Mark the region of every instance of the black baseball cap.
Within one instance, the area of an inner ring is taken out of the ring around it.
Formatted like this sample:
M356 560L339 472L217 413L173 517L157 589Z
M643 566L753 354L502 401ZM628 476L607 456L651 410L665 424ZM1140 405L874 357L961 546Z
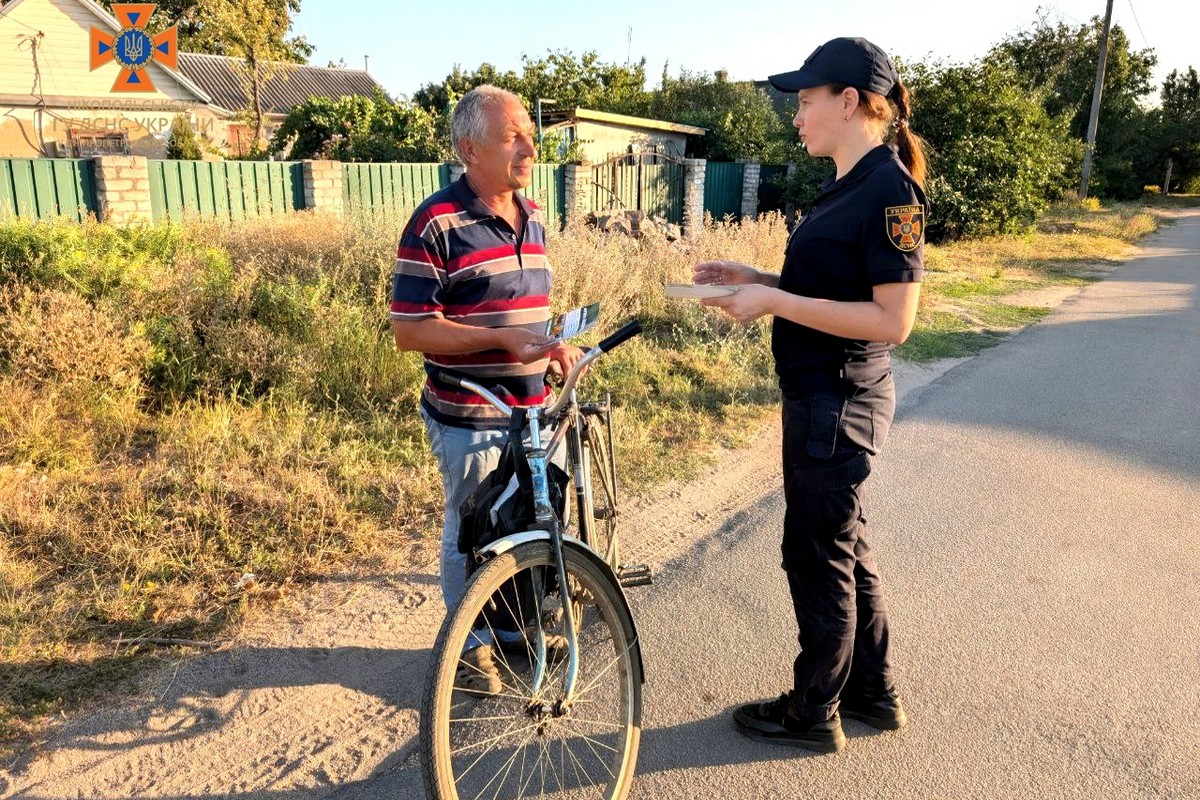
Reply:
M887 96L899 80L897 71L891 59L882 49L863 38L842 37L833 39L818 47L809 56L800 69L790 72L769 76L768 81L778 90L789 93L833 83L841 84Z

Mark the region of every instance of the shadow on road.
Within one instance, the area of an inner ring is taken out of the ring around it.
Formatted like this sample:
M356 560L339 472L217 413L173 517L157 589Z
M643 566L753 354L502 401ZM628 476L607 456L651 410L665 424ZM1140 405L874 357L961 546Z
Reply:
M898 418L959 426L1009 429L1017 433L1094 449L1105 457L1140 464L1187 478L1200 477L1200 431L1195 412L1200 386L1200 252L1171 246L1173 239L1164 244L1165 254L1150 250L1016 338L953 369L900 405ZM1191 225L1193 239L1200 226L1199 220Z

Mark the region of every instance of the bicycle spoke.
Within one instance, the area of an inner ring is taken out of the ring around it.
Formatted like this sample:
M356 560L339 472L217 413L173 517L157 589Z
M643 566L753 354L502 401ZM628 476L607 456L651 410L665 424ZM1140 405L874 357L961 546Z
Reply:
M485 740L493 742L484 753L481 753L462 773L455 776L454 781L456 786L462 782L467 776L496 746L496 742L500 739L508 736L511 731L511 725L509 730L497 737L493 737L493 740ZM536 735L536 725L531 725L519 732L531 731L531 735ZM473 745L463 750L468 750L479 745ZM530 736L526 736L526 743ZM487 784L490 785L491 781Z
M525 701L529 699L527 691L524 695L517 694L518 690L517 688L510 686L501 679L501 687L509 690L512 694L503 692L487 696L492 697L509 697L520 700ZM460 657L457 663L456 671L463 668L468 668L481 675L487 675L484 671L473 664L468 663ZM480 694L464 688L455 687L453 691L463 693L478 700Z
M447 721L452 724L471 722L478 722L493 721L508 720L512 719L512 715L507 715L503 716L495 716L471 718L452 718Z
M496 793L493 797L493 800L498 796L500 790L503 786L520 749L518 747L501 768L503 770L503 776L497 786ZM497 778L501 776L501 772L497 771L496 775L493 776L475 796L472 800L479 800Z
M490 738L451 751L450 754L452 756L467 752L471 750L497 741L504 738L512 733L514 728L522 723L523 719L517 718L501 733ZM493 748L489 747L480 758ZM535 727L534 723L530 723L527 727ZM463 774L469 772L471 767L469 767ZM472 767L479 759L477 758Z
M617 654L591 682L581 690L576 692L576 696L583 696L594 688L597 682L616 664L622 661L625 657L635 645L637 640L634 638L622 653Z
M526 695L522 695L502 692L492 695L483 696L477 693L474 693L467 689L455 688L454 692L466 695L472 704L476 704L480 701L486 699L506 698L520 701L526 703L531 699Z
M541 736L538 743L541 744L541 752L545 754L546 758L546 763L550 768L550 774L554 779L554 783L557 783L559 792L563 792L563 782L558 780L558 775L554 768L554 758L550 752L550 746L546 740L545 736ZM542 775L542 794L546 794L546 784L545 775Z
M566 751L573 761L573 767L575 770L577 779L579 776L579 770L582 769L587 781L587 785L594 785L597 783L592 777L588 771L575 755L573 751L568 747ZM611 779L616 777L610 770L608 770Z
M625 724L601 721L578 717L572 714L568 719L570 723L582 723L600 726L605 726L619 731L626 728Z
M503 664L507 672L516 680L521 683L521 687L528 696L532 696L532 687L524 681L512 667L503 648L499 636L489 620L485 619L493 645L493 652ZM509 614L512 615L512 609L507 598L501 592L497 591L500 595ZM516 592L516 581L515 576L511 582ZM525 636L522 631L522 639Z
M518 781L518 796L524 796L525 790L532 781L536 771L531 769L529 774L529 778L523 782ZM528 745L532 737L529 737L522 746L522 753L521 776L523 779L525 775L525 766L528 753Z
M617 777L603 757L598 753L589 740L585 737L581 737L591 751L594 758L605 770L608 774L610 778L615 780Z

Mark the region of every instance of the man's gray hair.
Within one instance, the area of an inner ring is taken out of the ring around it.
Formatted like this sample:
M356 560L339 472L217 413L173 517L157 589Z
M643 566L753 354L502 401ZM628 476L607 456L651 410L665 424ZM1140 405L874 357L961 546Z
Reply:
M505 102L510 99L520 103L520 98L513 93L490 84L484 84L470 90L459 100L452 113L450 121L452 144L460 159L465 162L460 143L463 138L477 143L486 141L489 135L489 120L487 114L488 107Z

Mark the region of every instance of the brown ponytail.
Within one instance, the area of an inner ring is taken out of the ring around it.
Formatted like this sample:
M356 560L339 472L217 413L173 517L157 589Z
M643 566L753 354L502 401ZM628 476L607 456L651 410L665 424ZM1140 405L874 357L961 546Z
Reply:
M911 112L911 96L907 87L898 80L887 98L895 109L893 122L898 153L902 161L917 184L924 187L926 174L926 160L921 140L910 130L909 123Z
M867 119L877 123L884 133L883 138L887 139L888 127L893 134L900 159L916 183L923 188L927 171L923 145L920 139L910 130L909 123L911 112L911 94L903 83L898 80L887 96L865 90L859 90L859 107ZM828 85L831 94L839 95L849 86L845 84L832 83Z

